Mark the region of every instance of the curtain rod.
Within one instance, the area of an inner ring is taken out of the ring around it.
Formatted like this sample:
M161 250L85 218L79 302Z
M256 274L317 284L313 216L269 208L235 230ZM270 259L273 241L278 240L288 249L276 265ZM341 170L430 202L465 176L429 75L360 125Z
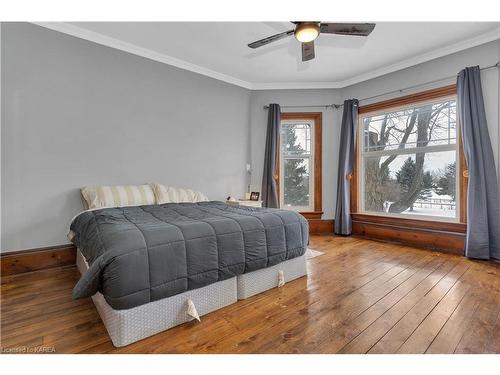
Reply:
M361 99L358 101L364 101L373 99L391 94L397 93L401 93L404 91L416 88L443 81L448 80L459 75L457 74L439 79L418 84L404 88L383 93ZM325 104L321 105L301 105L281 106L281 108L327 108L338 109L344 106L342 104ZM500 61L496 63L496 64L481 68L479 69L482 71L500 67ZM264 106L264 109L268 109L270 106Z

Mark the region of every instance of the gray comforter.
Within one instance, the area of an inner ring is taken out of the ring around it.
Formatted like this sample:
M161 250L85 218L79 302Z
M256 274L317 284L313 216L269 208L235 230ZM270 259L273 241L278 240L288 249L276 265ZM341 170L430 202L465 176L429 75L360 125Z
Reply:
M291 211L227 205L222 202L203 202L111 208L83 212L74 219L71 225L74 244L80 249L90 265L89 269L80 279L73 291L74 298L88 297L100 291L110 306L116 309L126 309L197 288L244 273L267 267L304 254L308 244L308 223L300 214Z

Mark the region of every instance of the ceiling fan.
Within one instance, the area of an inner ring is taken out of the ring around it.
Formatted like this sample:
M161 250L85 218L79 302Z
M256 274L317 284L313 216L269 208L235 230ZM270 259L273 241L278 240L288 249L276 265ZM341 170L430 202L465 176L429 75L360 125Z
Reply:
M350 35L355 36L367 36L372 32L375 27L375 23L333 23L311 22L291 22L295 25L295 29L287 31L261 39L247 45L249 47L254 49L284 38L294 34L297 40L302 43L302 61L308 61L314 59L315 55L314 48L314 41L321 33L330 34Z

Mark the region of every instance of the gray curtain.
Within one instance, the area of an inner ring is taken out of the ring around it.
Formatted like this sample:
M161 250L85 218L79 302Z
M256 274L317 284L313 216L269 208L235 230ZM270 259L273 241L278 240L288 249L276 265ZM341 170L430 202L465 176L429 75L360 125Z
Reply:
M457 107L465 157L469 172L467 202L467 232L465 250L465 255L472 258L485 259L495 258L500 260L500 213L498 184L492 149L487 124L483 99L479 66L465 68L459 74L457 80L457 90L458 98Z
M262 199L264 207L278 208L278 198L275 174L276 172L276 168L277 154L279 145L280 123L281 118L280 107L278 104L269 104L268 115L267 132L264 164L262 184Z
M358 119L358 99L344 100L343 111L343 115L341 129L339 159L337 189L337 198L335 216L335 233L341 235L350 235L352 231L352 222L350 208L350 180L348 176L353 173L355 150L355 145L356 131Z

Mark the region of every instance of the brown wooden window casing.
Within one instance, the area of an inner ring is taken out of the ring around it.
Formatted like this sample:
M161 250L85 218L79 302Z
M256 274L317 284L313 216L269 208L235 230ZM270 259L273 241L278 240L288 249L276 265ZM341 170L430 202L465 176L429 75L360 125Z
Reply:
M366 147L365 143L371 143L360 138L372 136L367 132L363 130L364 126L363 121L367 114L379 115L393 111L420 105L456 96L456 85L452 85L444 87L426 91L415 94L359 107L359 129L356 145L356 152L354 172L351 177L351 209L353 220L353 228L354 234L363 230L363 234L376 233L379 238L397 239L404 239L400 236L407 236L417 242L419 238L429 241L439 242L439 239L429 239L429 231L434 231L436 235L446 232L457 236L456 249L460 248L466 228L466 213L467 171L461 143L457 118L456 135L456 142L458 142L458 152L455 165L458 170L456 176L458 182L455 201L458 205L458 211L454 220L446 220L440 217L432 218L420 218L416 215L407 214L396 216L389 214L361 210L363 198L360 193L360 185L364 179L361 175L362 164L361 147ZM394 231L398 229L406 230L408 234L399 234L397 238ZM434 247L447 247L438 244Z
M282 124L297 121L302 121L311 123L313 127L313 138L311 141L313 146L312 165L313 175L312 184L309 188L313 195L312 209L302 210L298 211L308 219L320 219L323 213L322 204L322 112L287 112L281 114L281 118ZM279 151L277 161L277 181L278 193L280 201L280 207L284 208L281 188L282 170L282 164L283 160L281 144L282 140L280 139Z

